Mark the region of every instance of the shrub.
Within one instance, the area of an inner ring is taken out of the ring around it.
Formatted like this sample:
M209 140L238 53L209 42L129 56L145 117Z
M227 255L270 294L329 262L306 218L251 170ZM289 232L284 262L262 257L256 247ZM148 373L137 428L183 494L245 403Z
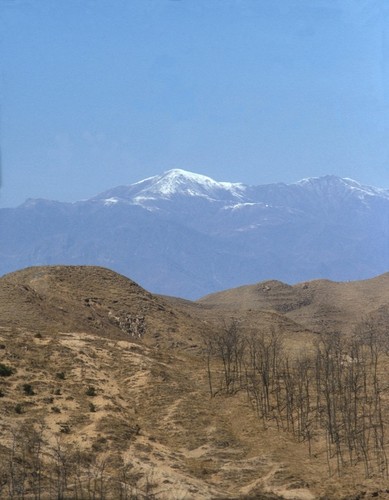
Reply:
M3 377L7 377L13 374L15 370L12 368L2 363L0 363L0 376Z
M59 372L57 373L56 374L56 378L60 380L65 380L65 373L63 372Z
M23 409L21 404L19 403L17 404L16 404L14 409L17 414L21 414L23 413Z
M23 385L23 390L26 395L30 396L35 395L35 393L31 384L26 383L24 384Z
M97 393L95 387L91 386L89 386L86 391L86 395L89 396L93 397L97 395Z
M95 407L97 406L92 403L91 404L90 402L89 407L90 412L96 412L97 408Z
M53 406L51 409L53 413L61 413L61 409L57 406Z

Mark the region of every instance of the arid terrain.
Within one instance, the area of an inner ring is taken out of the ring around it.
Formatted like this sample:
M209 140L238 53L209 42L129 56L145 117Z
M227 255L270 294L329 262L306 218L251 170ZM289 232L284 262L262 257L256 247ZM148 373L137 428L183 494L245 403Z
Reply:
M274 280L216 293L194 302L170 297L153 295L128 279L105 268L81 266L31 267L0 278L0 498L223 499L340 499L389 498L388 462L389 444L389 336L387 329L389 314L389 273L367 281L340 283L321 280L290 286Z

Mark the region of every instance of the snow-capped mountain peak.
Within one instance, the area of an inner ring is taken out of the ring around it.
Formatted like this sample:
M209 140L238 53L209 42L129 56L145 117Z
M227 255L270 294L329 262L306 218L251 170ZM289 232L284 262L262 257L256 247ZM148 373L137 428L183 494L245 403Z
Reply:
M315 177L305 178L295 183L295 185L299 186L307 190L311 190L320 193L328 192L334 195L342 192L354 195L361 199L372 196L384 197L384 198L389 199L389 191L384 189L364 185L351 178L343 178L332 175L328 175L321 177Z
M104 192L92 199L92 201L102 202L107 206L118 203L134 204L142 206L146 208L150 208L159 200L170 200L183 197L189 199L205 199L211 202L229 202L238 203L244 199L247 188L243 183L219 182L207 176L180 169L171 169L161 174L147 178L127 186L120 186Z
M171 169L158 176L149 179L150 183L140 194L144 197L147 194L153 194L165 198L170 198L176 195L196 196L214 199L225 198L226 196L237 197L241 197L246 187L240 183L218 182L207 176L179 169Z

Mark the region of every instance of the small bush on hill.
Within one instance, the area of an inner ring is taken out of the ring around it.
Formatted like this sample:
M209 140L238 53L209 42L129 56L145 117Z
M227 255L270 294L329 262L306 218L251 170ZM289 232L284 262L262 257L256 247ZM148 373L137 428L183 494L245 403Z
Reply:
M7 377L13 374L15 370L12 368L2 363L0 363L0 376L3 377Z
M21 404L19 402L17 405L16 403L15 409L14 407L16 413L18 414L22 414L23 413L23 409Z
M86 391L86 395L88 396L92 396L91 397L98 395L97 394L95 387L91 386L90 385Z
M23 390L26 395L30 396L35 395L35 393L31 384L26 383L24 384L23 385Z

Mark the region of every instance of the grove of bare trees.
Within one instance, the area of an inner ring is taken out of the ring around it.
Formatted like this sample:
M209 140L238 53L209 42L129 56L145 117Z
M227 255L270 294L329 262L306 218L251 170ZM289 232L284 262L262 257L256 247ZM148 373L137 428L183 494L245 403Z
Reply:
M388 461L386 447L384 408L388 386L388 378L383 367L388 353L386 336L373 320L367 318L360 323L352 336L346 337L338 332L323 334L313 347L303 354L287 355L282 334L273 328L265 332L244 333L236 321L224 326L217 332L204 340L204 351L206 359L210 394L214 396L222 394L230 396L242 390L246 391L249 400L264 428L274 424L279 429L292 433L298 441L307 443L309 454L324 442L329 474L342 474L345 467L363 464L365 476L388 477Z
M96 454L93 450L87 451L82 450L73 444L65 444L60 434L55 437L55 441L50 443L45 436L45 427L31 423L12 429L5 437L7 446L2 447L0 455L0 498L19 499L63 499L67 498L84 500L92 500L117 499L121 500L148 499L153 497L147 493L147 481L145 481L145 491L140 490L137 486L138 475L134 474L133 467L130 462L125 462L119 453Z

